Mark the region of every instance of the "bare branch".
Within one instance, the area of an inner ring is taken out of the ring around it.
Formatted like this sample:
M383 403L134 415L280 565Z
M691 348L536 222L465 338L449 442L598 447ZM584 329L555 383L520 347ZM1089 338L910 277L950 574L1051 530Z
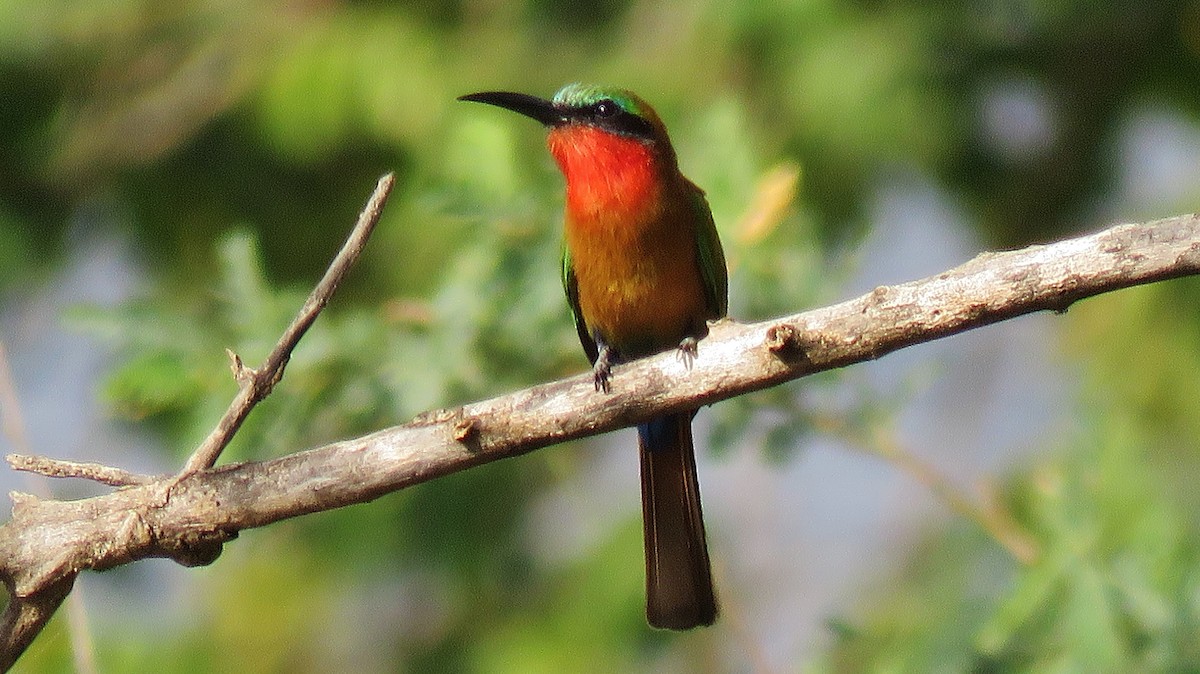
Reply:
M1036 562L1041 553L1037 542L1032 535L1018 526L1009 513L998 505L994 499L986 498L978 505L932 465L904 447L892 433L877 428L870 430L866 437L855 438L877 455L888 460L922 484L937 498L958 515L973 522L986 532L1020 563L1030 565Z
M5 458L14 470L30 472L56 478L75 478L86 479L112 486L119 487L151 483L159 478L129 472L122 469L93 463L84 463L20 454L10 454Z
M0 621L0 668L5 671L13 664L7 658L15 658L41 630L62 601L55 590L49 590L41 596L19 601L15 599L10 587L10 600ZM68 633L77 674L94 674L97 670L93 643L81 592L69 593L74 581L74 576L60 582L66 598ZM0 424L5 434L19 451L31 452L20 403L13 380L6 348L0 340ZM26 482L37 494L49 497L50 491L44 478L26 474ZM11 639L14 646L20 646L15 650L10 649L4 639Z
M12 468L54 477L78 477L120 487L155 484L155 498L162 504L173 486L196 472L212 466L254 406L268 395L281 378L291 353L361 253L378 220L395 181L393 174L382 177L343 247L260 369L245 368L240 357L228 350L239 392L214 430L195 451L179 474L165 481L111 467L16 454L7 457ZM68 594L80 568L104 568L103 556L80 558L58 554L34 592L22 593L11 574L2 574L11 597L0 622L0 669L7 670L42 628ZM3 402L3 430L23 443L24 431L16 411L16 398L7 374L7 363L0 343L0 375L0 398ZM79 635L73 642L76 663L82 670L95 671L93 655L75 642L90 642L80 605L71 610L72 630ZM208 537L170 555L185 564L208 564L219 554L220 546ZM146 532L136 511L120 521L119 539L131 546ZM13 493L15 520L20 512L35 512L42 503L56 503ZM115 558L137 559L128 553L116 551ZM33 535L48 536L48 530L34 530Z
M182 479L201 470L212 467L255 405L268 395L280 380L292 352L304 334L316 319L349 270L357 260L382 213L383 208L394 185L394 175L390 173L381 178L346 242L261 367L256 369L246 368L237 354L227 350L232 361L234 375L239 385L239 391L222 418L214 429L189 458L178 478Z
M876 290L840 304L757 324L713 323L690 372L673 352L614 367L611 394L596 393L590 373L453 409L430 412L405 425L275 459L202 470L183 480L169 478L74 502L45 501L15 492L13 518L0 528L0 576L9 584L18 607L58 592L82 569L105 569L147 557L169 557L184 565L209 564L239 531L291 517L365 501L438 476L582 436L593 435L767 387L806 375L880 357L897 349L1039 310L1065 311L1070 304L1085 297L1163 279L1200 273L1200 217L1184 216L1145 224L1120 226L1092 235L1012 252L985 254L937 276ZM0 648L19 642L0 629Z
M8 671L32 641L41 631L70 592L76 577L73 573L49 585L43 590L35 595L27 597L10 596L9 602L0 618L0 671Z

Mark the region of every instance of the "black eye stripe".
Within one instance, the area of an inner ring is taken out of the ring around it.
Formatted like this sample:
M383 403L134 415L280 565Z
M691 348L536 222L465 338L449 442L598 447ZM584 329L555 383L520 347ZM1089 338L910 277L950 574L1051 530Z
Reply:
M591 106L590 113L591 122L597 126L623 135L632 136L649 140L656 140L656 134L654 129L648 121L641 117L626 111L611 101L604 100Z
M619 105L614 101L610 99L603 99L592 106L594 117L601 118L612 117L623 112Z
M609 117L598 119L598 125L619 133L650 140L656 140L655 130L649 122L641 117L624 111L620 112Z
M622 135L652 141L658 140L659 133L649 121L642 117L626 110L612 99L605 98L588 105L571 108L560 107L564 115L564 120L573 120L577 123L584 123Z

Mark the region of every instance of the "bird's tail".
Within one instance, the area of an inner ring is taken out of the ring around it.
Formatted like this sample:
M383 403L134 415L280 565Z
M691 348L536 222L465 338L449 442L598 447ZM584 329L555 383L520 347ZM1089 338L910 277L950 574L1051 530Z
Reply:
M659 418L638 427L641 471L646 565L647 604L647 620L653 627L681 630L714 623L717 612L705 536L691 430L692 411Z

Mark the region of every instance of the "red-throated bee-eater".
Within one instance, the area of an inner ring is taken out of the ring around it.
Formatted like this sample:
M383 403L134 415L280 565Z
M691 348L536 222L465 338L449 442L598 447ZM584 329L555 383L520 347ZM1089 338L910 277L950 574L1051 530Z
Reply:
M533 118L549 128L547 144L566 179L564 286L582 345L593 365L597 389L606 390L612 364L677 347L687 360L696 353L696 340L706 333L706 320L724 317L727 307L727 270L714 222L703 191L682 175L665 127L648 103L626 90L570 84L549 100L512 92L481 92L459 98L498 106ZM713 623L717 612L706 545L691 428L694 411L684 411L639 426L645 548L648 622L656 627L682 630Z

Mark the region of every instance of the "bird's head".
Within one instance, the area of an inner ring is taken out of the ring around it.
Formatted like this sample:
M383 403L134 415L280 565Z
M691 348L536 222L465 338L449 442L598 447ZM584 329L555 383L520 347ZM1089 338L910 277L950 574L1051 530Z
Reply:
M461 96L459 100L479 102L504 108L537 120L549 129L547 144L567 180L569 210L577 213L592 212L621 213L645 209L655 204L663 186L678 183L677 159L664 126L656 113L644 100L627 90L580 84L571 84L562 88L549 100L521 93L493 91Z
M641 98L629 91L616 88L574 83L563 87L549 100L526 94L498 91L477 93L461 96L459 100L485 103L507 109L537 120L552 131L569 131L590 128L656 145L670 146L664 126L655 111Z

